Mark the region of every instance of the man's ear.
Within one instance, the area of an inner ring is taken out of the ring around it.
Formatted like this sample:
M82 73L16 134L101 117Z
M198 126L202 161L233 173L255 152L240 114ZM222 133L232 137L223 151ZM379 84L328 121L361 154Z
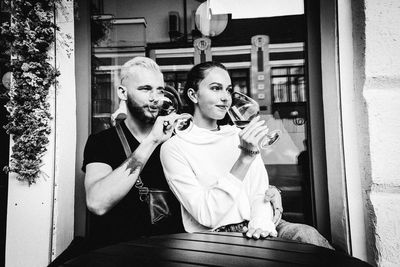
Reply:
M197 93L193 90L195 89L189 88L187 92L187 94L189 98L193 103L197 103L198 102L197 97Z
M125 86L119 85L117 92L118 96L121 100L127 100L127 88Z

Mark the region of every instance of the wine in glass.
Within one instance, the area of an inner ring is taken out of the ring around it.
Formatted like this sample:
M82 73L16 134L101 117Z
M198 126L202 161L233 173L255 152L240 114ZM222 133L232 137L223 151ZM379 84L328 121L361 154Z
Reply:
M228 111L229 116L234 124L239 128L243 128L247 126L253 118L259 115L260 109L259 104L253 99L242 93L238 92L232 92L232 104ZM274 131L269 131L267 135L261 140L259 144L260 148L265 149L275 143L279 139L281 132L280 130L272 130Z
M171 93L167 91L164 91L164 95L159 101L158 99L159 115L162 116L168 115L170 114L178 111L178 101L175 96ZM193 117L191 114L187 113L182 113L175 119L174 124L174 132L177 133L184 131L190 131L193 125L192 120L193 122ZM164 122L164 126L168 126L168 122Z

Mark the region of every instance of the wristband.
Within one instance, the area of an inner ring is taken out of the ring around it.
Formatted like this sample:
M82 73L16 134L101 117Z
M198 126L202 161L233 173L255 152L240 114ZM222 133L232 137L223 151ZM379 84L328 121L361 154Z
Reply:
M259 154L261 152L258 150L251 150L240 145L237 147L248 154L252 155L251 156Z

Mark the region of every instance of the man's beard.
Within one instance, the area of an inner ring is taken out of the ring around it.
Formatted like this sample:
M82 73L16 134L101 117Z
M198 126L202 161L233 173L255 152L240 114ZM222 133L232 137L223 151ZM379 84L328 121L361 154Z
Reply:
M129 112L130 112L132 116L147 124L154 124L157 117L156 115L152 116L147 116L143 107L139 106L128 96L127 103L127 108Z

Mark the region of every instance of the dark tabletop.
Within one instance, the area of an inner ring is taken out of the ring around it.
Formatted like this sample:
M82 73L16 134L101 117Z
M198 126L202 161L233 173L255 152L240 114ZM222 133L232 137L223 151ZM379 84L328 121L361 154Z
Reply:
M239 233L215 233L208 232L191 234L185 233L144 238L114 245L92 251L67 262L62 266L83 266L87 267L94 266L98 267L107 266L211 266L347 266L371 266L366 263L343 253L315 246L277 238L270 238L263 240L253 240L245 238Z

